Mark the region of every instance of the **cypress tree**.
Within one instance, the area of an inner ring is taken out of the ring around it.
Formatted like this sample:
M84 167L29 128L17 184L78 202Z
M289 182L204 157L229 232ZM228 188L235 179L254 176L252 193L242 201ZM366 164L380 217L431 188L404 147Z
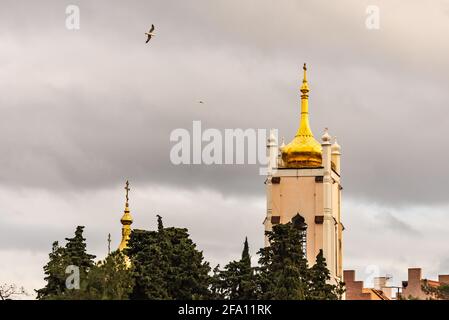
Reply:
M159 215L157 215L157 220L158 230L159 232L163 232L164 227L163 226L162 217Z
M316 258L316 262L314 266L310 269L310 277L311 275L310 284L311 288L309 294L309 299L318 300L336 300L341 298L342 291L340 294L341 287L339 288L340 284L334 285L328 283L331 278L323 253L323 250L320 250Z
M258 290L256 277L254 268L251 267L251 258L249 254L249 247L247 238L245 238L244 246L241 258L239 261L232 261L225 266L224 270L220 270L218 265L214 270L211 289L215 298L220 299L242 300L257 299L258 295Z
M250 264L249 246L248 242L248 238L246 237L245 236L244 248L243 248L241 261L245 261Z
M305 300L308 296L310 278L307 261L303 250L304 236L304 230L296 227L291 223L274 225L272 231L266 232L270 246L260 249L259 270L259 285L261 289L260 299L291 300Z

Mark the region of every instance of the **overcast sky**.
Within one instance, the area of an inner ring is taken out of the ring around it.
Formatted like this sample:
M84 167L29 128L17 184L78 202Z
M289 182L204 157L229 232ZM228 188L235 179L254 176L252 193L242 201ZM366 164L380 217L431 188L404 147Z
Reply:
M448 154L449 59L449 1L365 1L356 0L326 1L273 0L217 1L46 1L0 0L0 281L24 286L30 291L43 285L43 270L52 242L72 235L76 225L84 225L89 250L102 259L107 251L107 234L112 233L113 247L119 244L125 180L131 181L131 208L136 228L155 228L155 214L163 215L166 225L188 227L194 240L212 265L239 257L244 237L248 235L253 256L263 244L263 221L265 214L265 189L258 165L173 165L170 161L170 132L177 128L191 129L193 120L201 120L203 128L278 128L281 136L290 141L298 126L300 71L303 61L308 63L311 123L315 135L319 137L324 127L337 136L342 149L343 208L345 268L357 268L359 279L368 279L375 265L381 274L392 274L396 283L405 280L407 268L421 266L427 278L449 272L449 249L446 245L449 231ZM80 30L66 29L66 6L74 3L80 7ZM377 5L380 10L380 28L372 31L365 26L367 5ZM146 45L144 34L154 22L157 35Z

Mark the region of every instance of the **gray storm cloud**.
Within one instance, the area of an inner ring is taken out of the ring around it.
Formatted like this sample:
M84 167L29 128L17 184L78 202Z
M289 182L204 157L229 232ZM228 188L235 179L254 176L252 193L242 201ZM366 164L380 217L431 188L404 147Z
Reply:
M192 120L201 120L206 128L278 128L287 141L291 139L297 127L300 74L298 68L306 60L310 68L312 128L318 137L325 126L338 136L344 152L344 183L348 194L384 202L391 205L446 201L445 185L449 172L441 169L449 151L444 142L448 119L443 115L449 98L446 88L449 65L445 58L449 44L437 40L449 27L446 2L438 2L423 12L418 2L394 3L380 2L381 30L371 31L364 26L366 2L346 1L347 7L327 2L296 2L274 3L270 1L248 1L244 3L195 1L189 4L152 1L123 3L114 1L79 2L81 14L81 30L68 32L64 24L66 3L58 2L33 3L27 9L15 2L8 2L8 14L2 10L2 65L0 76L2 89L0 129L3 154L0 160L3 169L0 176L2 184L45 188L54 190L105 187L122 180L124 176L141 182L214 188L224 193L260 193L261 178L256 174L258 168L219 166L174 167L169 160L169 133L176 128L191 128ZM142 43L142 36L148 24L155 22L159 33L148 47ZM207 104L199 105L197 100L205 100Z

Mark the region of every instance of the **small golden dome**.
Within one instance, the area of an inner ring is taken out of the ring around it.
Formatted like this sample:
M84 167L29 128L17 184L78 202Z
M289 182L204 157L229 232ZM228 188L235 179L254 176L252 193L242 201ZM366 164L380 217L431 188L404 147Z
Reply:
M121 220L122 225L131 225L133 221L132 217L130 213L129 207L127 206L126 205L124 212L123 217L122 215L120 222Z
M308 116L308 95L309 89L306 76L306 65L305 63L303 68L304 72L304 77L302 85L300 89L301 93L301 110L300 125L294 139L282 149L282 159L286 168L322 167L322 148L320 143L316 141L310 128Z

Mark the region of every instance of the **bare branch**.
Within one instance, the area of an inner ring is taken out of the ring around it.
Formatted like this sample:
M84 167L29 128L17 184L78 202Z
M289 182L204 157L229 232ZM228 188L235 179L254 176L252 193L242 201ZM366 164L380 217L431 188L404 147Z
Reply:
M6 284L6 283L0 285L0 300L9 300L18 295L24 295L28 296L29 295L24 288L25 287L18 287L14 284Z

